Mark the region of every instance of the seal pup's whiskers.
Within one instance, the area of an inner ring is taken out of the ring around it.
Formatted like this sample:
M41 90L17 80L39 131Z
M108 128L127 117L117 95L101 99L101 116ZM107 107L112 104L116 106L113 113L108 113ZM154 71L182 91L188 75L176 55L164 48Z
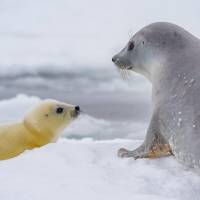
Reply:
M86 114L86 112L82 110L78 111L81 113L79 114Z

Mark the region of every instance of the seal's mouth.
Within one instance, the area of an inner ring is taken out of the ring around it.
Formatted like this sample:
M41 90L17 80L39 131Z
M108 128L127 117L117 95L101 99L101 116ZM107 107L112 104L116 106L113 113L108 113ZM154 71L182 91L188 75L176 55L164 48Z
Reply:
M112 59L112 61L115 65L117 68L119 72L119 73L124 80L130 80L131 78L131 71L132 71L134 67L133 66L130 62L126 61L126 63L123 59L119 59L119 58L116 54Z
M125 70L132 70L133 68L133 66L129 66L125 67Z
M115 64L119 69L124 70L132 70L133 68L133 66L128 65L128 66L121 64Z
M112 58L112 62L120 69L125 70L132 70L133 69L133 65L132 67L131 65L124 62L121 62L119 58L115 56Z
M128 81L132 80L132 75L131 77L132 73L131 75L132 70L129 69L128 71L126 68L121 69L123 68L117 68L119 73L121 76L123 80L127 80Z
M74 109L74 110L70 112L72 113L70 113L72 118L77 118L80 114L81 110L79 109L80 110Z
M115 66L120 70L133 70L134 67L130 65L122 64L124 63L114 62Z

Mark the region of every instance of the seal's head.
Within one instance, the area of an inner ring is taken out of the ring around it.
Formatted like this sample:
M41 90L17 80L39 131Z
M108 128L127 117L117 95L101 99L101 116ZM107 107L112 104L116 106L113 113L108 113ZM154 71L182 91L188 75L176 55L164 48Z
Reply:
M53 100L44 100L35 107L34 106L33 110L26 115L24 121L25 126L33 132L34 132L51 140L57 137L58 134L63 130L79 115L80 111L80 110L79 106L72 105L57 101Z
M166 59L170 56L176 53L187 45L189 38L191 34L176 25L170 23L164 22L158 22L149 25L145 27L138 32L133 36L125 47L117 54L111 60L116 64L119 69L126 70L132 70L140 73L147 77L151 81L153 71L163 65Z

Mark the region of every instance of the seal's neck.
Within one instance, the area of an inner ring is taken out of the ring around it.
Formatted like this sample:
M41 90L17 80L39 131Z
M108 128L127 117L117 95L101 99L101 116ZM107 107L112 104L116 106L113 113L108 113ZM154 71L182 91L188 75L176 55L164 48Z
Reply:
M162 57L158 57L160 58L156 58L148 59L148 61L145 61L144 65L139 69L136 69L135 71L141 74L147 78L151 83L153 86L154 84L158 78L160 73L163 68L165 59Z
M33 142L37 146L42 146L53 141L54 139L55 133L50 131L47 129L44 130L44 129L41 130L38 125L32 122L31 123L27 120L23 120L25 121L23 122L25 127L31 135L33 135L35 139Z

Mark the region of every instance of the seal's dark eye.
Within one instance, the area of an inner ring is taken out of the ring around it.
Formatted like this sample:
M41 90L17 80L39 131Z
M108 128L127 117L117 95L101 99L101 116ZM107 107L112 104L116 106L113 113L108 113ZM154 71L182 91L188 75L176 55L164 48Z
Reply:
M134 42L129 42L128 47L128 51L131 51L134 47L134 45L135 47Z
M58 107L56 110L56 113L59 114L63 113L63 109L64 110L62 107Z

